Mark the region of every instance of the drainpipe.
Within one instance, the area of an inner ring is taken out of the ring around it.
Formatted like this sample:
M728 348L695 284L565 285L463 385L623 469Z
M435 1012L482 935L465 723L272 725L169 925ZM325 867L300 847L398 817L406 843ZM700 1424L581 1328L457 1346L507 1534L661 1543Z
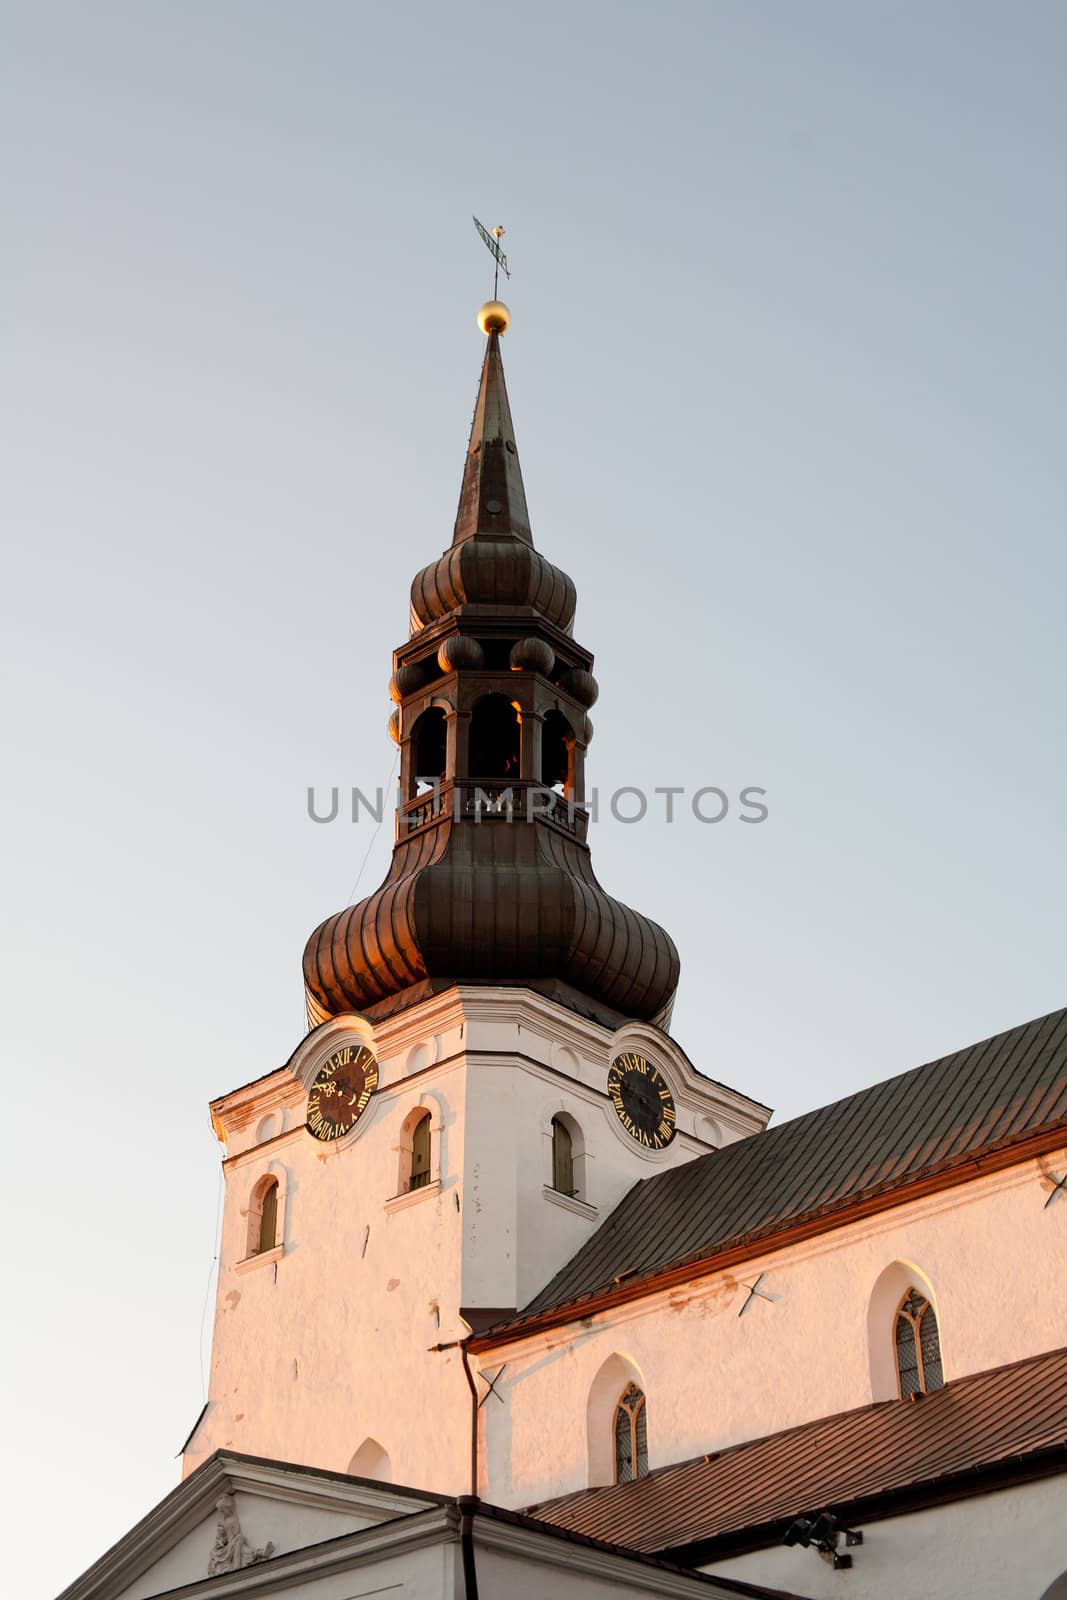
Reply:
M470 1447L471 1487L469 1499L477 1502L478 1492L478 1394L470 1366L467 1346L468 1339L474 1335L468 1335L465 1339L437 1344L429 1348L431 1352L442 1352L459 1348L465 1377L471 1396L471 1424Z
M471 1396L471 1438L470 1442L471 1482L470 1499L476 1503L478 1494L478 1394L470 1367L466 1339L458 1342L465 1375Z
M460 1538L465 1600L478 1600L478 1593L473 1536L473 1520L478 1508L479 1503L476 1496L462 1496L457 1499L457 1506L460 1512Z
M460 1541L464 1583L465 1600L478 1600L478 1593L473 1536L473 1519L478 1507L478 1393L469 1361L468 1342L470 1334L465 1339L432 1345L431 1351L440 1352L459 1348L464 1374L471 1397L470 1453L471 1494L457 1498L456 1504L460 1514Z

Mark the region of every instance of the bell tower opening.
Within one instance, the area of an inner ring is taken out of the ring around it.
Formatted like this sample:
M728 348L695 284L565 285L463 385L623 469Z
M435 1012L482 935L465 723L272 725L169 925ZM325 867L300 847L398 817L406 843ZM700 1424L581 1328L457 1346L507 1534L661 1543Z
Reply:
M542 731L542 766L541 781L544 786L555 789L569 797L573 797L574 787L574 771L573 756L575 740L574 732L567 718L558 710L550 710L545 714Z
M423 712L416 722L412 737L413 760L416 792L429 787L445 777L447 740L445 712L440 706L433 706Z
M451 543L411 581L408 640L392 653L390 735L400 748L400 778L393 853L387 875L376 891L321 922L306 944L304 970L309 1021L316 1024L352 1011L375 1021L419 1004L430 993L456 983L527 986L561 998L566 1007L615 1028L625 1019L666 1022L678 979L678 953L665 929L604 891L591 873L585 767L593 729L588 711L598 701L592 654L573 636L576 592L572 579L537 550L533 541L500 348L504 322L495 320L488 334Z
M469 776L477 781L506 782L518 780L520 771L520 717L516 706L503 694L494 693L485 696L474 705L471 720L469 755Z

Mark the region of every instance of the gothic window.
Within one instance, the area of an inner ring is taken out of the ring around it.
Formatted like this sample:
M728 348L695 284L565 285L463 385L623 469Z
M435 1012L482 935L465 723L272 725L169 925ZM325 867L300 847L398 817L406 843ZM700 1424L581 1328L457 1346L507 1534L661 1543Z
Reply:
M412 1127L411 1162L408 1188L414 1190L426 1186L430 1180L431 1119L429 1111L424 1111Z
M897 1312L894 1334L900 1392L902 1399L939 1389L944 1383L937 1322L933 1307L917 1289L910 1286Z
M572 1197L576 1193L574 1171L573 1143L571 1134L561 1117L552 1117L552 1187L555 1191Z
M625 1483L648 1475L648 1465L645 1396L632 1381L621 1396L616 1407L614 1423L615 1482Z
M519 776L520 722L517 709L504 694L490 694L479 700L473 709L470 726L468 771L471 778L485 782L516 781Z
M276 1178L270 1177L258 1183L252 1195L249 1210L248 1255L254 1255L273 1250L277 1244L279 1184Z

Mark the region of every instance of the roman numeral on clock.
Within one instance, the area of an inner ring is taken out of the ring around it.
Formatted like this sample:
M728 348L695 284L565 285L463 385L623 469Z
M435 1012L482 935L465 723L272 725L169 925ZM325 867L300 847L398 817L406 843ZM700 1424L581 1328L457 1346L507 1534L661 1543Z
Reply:
M608 1094L615 1112L628 1135L644 1148L654 1150L664 1149L674 1138L676 1130L676 1113L671 1090L657 1067L645 1057L636 1052L623 1052L611 1062L608 1077Z

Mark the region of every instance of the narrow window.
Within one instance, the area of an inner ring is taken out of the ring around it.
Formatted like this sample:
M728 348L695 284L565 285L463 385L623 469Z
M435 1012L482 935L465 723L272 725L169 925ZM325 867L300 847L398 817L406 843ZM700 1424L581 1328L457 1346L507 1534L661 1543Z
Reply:
M542 784L557 789L567 795L572 789L572 760L574 744L574 733L568 721L557 711L551 710L545 715L542 727Z
M647 1475L648 1465L645 1398L643 1393L632 1381L621 1397L615 1411L614 1430L615 1479L617 1483L629 1482Z
M576 1192L574 1178L573 1145L571 1133L560 1117L552 1117L552 1187L556 1191L569 1196L574 1196Z
M895 1326L895 1344L900 1392L902 1399L940 1389L944 1383L937 1322L933 1307L915 1288L910 1287L898 1310Z
M520 719L516 706L503 694L490 694L477 702L473 709L470 723L468 772L471 778L488 782L518 780L520 761Z
M409 1189L414 1190L427 1185L430 1180L430 1114L427 1110L419 1117L412 1130L411 1163Z
M416 780L416 785L430 786L444 777L446 764L446 722L444 709L432 706L418 718L413 731L412 746Z
M260 1253L274 1249L276 1244L278 1204L278 1181L272 1178L263 1188L260 1195L260 1206L258 1236L254 1253Z

